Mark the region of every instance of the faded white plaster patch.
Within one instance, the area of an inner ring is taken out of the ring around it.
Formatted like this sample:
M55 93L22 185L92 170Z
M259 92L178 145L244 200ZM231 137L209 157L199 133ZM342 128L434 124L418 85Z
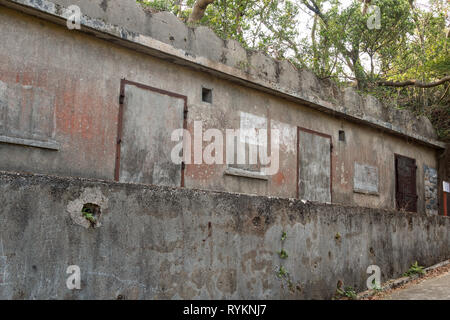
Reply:
M341 165L341 183L342 185L346 185L348 182L345 178L345 167L343 162Z
M92 224L82 215L82 211L84 204L90 203L98 205L101 209L102 215L108 207L108 199L104 196L99 188L86 188L83 192L80 197L68 203L66 210L70 215L71 218L74 223L88 229ZM98 222L95 227L99 227L102 225Z
M247 142L250 144L261 146L266 146L267 142L267 118L244 112L240 112L240 140L243 144ZM266 134L261 134L259 130L266 130Z
M378 169L379 168L363 164L359 164L355 162L354 167L354 191L357 192L373 194L378 194L379 190L379 180Z
M296 154L297 132L297 128L288 124L274 120L271 120L271 130L278 130L279 134L279 141L275 141L275 144L280 146L280 149L284 148L285 151L291 153Z

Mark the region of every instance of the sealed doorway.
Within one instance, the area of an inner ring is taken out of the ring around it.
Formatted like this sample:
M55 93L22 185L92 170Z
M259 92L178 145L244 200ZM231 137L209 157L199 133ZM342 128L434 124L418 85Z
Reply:
M298 128L298 169L297 190L298 198L312 201L323 202L332 202L331 185L331 154L332 142L331 136L304 128Z
M172 150L176 143L171 141L171 135L174 130L185 128L185 115L187 111L187 97L178 94L122 79L121 88L119 123L117 147L115 180L120 182L149 184L169 186L184 186L184 181L183 177L184 173L183 165L173 163L171 157Z
M395 157L396 183L396 206L397 210L412 212L417 212L417 198L418 200L416 185L416 172L417 168L415 159L410 158L396 154Z

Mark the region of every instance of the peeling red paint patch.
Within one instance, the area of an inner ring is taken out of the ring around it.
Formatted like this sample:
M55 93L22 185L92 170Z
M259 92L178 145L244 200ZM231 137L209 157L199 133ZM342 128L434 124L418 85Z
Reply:
M285 182L285 178L284 174L280 171L275 175L273 176L273 180L272 180L275 184L279 186L280 185L281 185Z

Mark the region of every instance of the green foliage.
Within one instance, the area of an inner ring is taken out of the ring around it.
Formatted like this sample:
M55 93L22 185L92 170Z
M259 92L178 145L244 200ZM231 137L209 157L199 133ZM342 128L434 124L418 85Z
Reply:
M284 266L280 266L278 271L277 276L280 278L284 278L288 276L288 273Z
M285 232L283 232L281 237L281 241L284 242L285 241L287 237L287 233Z
M83 215L87 220L93 224L97 223L96 222L96 221L95 217L91 214L87 213L83 213Z
M376 285L376 282L374 278L372 281L372 285L374 286L373 289L375 292L379 292L383 290L382 287Z
M354 289L350 286L347 286L343 289L338 288L336 292L339 298L340 297L344 297L353 300L357 299L357 295Z
M403 276L424 275L426 273L424 269L424 267L418 265L418 264L417 260L409 269L408 271L403 274Z
M286 249L283 249L279 252L278 253L281 259L287 259L288 257L288 253L284 250Z
M151 7L157 11L171 11L173 10L173 6L172 1L166 0L160 0L144 1L140 1L138 0L137 2L145 6Z
M82 213L83 217L87 219L91 224L96 224L97 221L93 214L91 213L89 209L86 209L82 211Z

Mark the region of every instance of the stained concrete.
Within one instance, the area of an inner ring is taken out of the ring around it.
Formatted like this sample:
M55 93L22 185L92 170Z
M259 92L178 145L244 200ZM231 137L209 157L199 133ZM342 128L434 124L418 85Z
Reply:
M141 50L145 47L152 47L152 52L164 53L171 59L175 56L182 59L181 64L193 64L203 67L208 71L218 71L241 81L245 86L249 82L265 90L269 88L272 92L298 98L327 112L340 113L345 117L378 127L428 143L435 143L436 135L429 120L425 118L418 119L408 112L408 123L398 116L400 112L394 108L385 109L374 97L366 99L353 91L349 97L346 89L344 93L337 86L326 80L321 80L308 70L298 70L297 74L301 80L300 86L294 89L284 86L287 82L280 80L280 62L266 56L260 52L247 51L244 60L242 54L243 48L237 43L232 44L237 50L229 50L227 41L222 41L209 30L199 27L195 30L187 27L172 14L164 12L153 14L147 13L133 0L122 1L116 0L101 1L81 0L73 0L70 4L79 6L83 12L82 25L101 33L98 37L108 39L112 36L125 41L124 45L128 46L132 43L131 47ZM21 8L25 7L40 11L34 13L43 18L42 12L66 19L70 15L63 10L69 5L66 0L43 1L36 2L29 0L1 0L0 4ZM196 32L201 36L197 40L195 36ZM356 100L362 104L355 104Z
M366 290L367 266L375 264L381 267L383 281L400 276L417 260L420 265L428 266L450 258L450 218L415 214L400 214L396 212L345 206L310 203L288 199L152 186L112 183L103 181L8 173L0 173L0 200L2 204L0 215L0 299L115 299L120 296L126 299L329 299L335 294L337 282L341 281L359 291ZM101 210L96 228L79 224L83 202L98 204ZM81 270L81 290L72 291L66 288L67 268L77 264ZM277 277L280 264L289 272L289 278ZM290 256L286 259L280 259L278 253L283 247ZM287 234L286 240L281 242L282 232Z
M443 145L434 139L432 127L424 137L421 130L425 127L430 128L425 121L414 119L409 113L385 110L373 98L362 99L353 89L348 89L347 97L330 82L320 81L308 70L297 70L287 62L271 62L265 66L266 56L246 51L235 41L225 40L220 62L211 59L218 54L220 48L212 47L210 56L200 50L222 42L215 37L209 45L197 46L201 34L211 34L206 30L198 32L189 29L169 13L145 14L146 22L139 24L150 30L135 29L129 20L138 21L135 9L118 12L118 1L109 1L106 7L99 2L78 1L85 15L81 32L67 30L64 21L48 17L61 17L62 7L49 1L0 0L1 5L23 4L13 10L0 6L1 19L0 80L7 86L29 87L32 92L43 92L54 105L43 117L32 122L35 127L46 129L52 136L44 139L25 139L12 136L0 136L0 152L0 169L113 180L116 168L116 149L118 125L120 79L124 78L187 96L189 112L187 122L191 134L194 120L202 120L205 128L239 129L239 112L251 113L265 118L271 127L275 123L287 133L282 140L280 156L280 171L265 181L257 181L240 177L225 176L227 166L187 165L185 173L185 186L195 188L287 197L296 197L298 185L296 135L297 126L312 129L331 136L333 145L331 166L332 196L334 202L392 209L395 208L394 153L417 159L417 187L419 212L425 212L426 203L424 167L438 168L436 149ZM380 191L377 196L353 193L354 162L379 168ZM213 104L206 104L201 101L201 87L213 88ZM39 103L35 102L28 105L8 104L9 108L16 112ZM347 142L338 142L338 130L345 130ZM33 9L25 12L37 14L45 19L40 19L18 12L24 8ZM249 61L260 64L259 76L252 70ZM21 94L16 101L29 101L29 96ZM134 1L123 1L123 5L135 6ZM145 173L136 168L136 176ZM410 131L400 126L406 123ZM185 29L189 38L184 41ZM0 98L0 107L6 100ZM352 103L344 103L345 98ZM51 123L44 119L54 119Z
M141 183L171 186L181 186L181 165L172 162L171 153L177 142L172 142L170 138L173 131L183 127L184 99L176 98L144 88L139 88L131 84L126 84L124 88L123 121L120 146L121 150L121 160L119 165L120 173L119 178L121 182Z
M327 202L331 203L331 159L330 155L331 151L331 138L320 136L316 134L307 132L300 131L299 134L299 195L300 199L304 199L321 202Z

